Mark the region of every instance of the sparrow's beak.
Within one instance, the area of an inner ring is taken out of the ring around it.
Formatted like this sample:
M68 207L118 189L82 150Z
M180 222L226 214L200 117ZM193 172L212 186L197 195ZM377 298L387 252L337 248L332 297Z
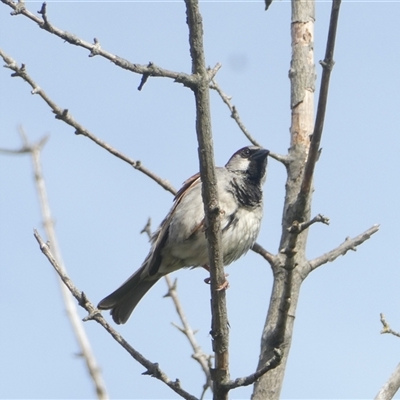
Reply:
M252 154L251 158L257 161L260 160L262 160L266 158L270 152L269 150L265 149L260 149L256 151L256 152Z

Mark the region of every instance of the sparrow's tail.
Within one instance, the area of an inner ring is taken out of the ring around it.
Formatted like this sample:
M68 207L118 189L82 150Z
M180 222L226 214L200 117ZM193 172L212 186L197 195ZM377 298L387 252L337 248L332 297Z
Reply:
M122 324L126 323L134 309L143 297L148 291L158 280L145 280L141 277L142 269L141 268L116 290L98 303L98 308L104 310L111 310L111 314L114 321L118 324Z

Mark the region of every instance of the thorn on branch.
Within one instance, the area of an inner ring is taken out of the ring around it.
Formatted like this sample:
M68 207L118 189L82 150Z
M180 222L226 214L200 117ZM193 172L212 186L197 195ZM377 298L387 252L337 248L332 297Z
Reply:
M153 363L146 371L141 374L143 375L147 375L158 378L162 375L161 374L159 368L159 363Z
M265 11L267 11L270 6L271 5L273 0L265 0Z
M48 20L47 15L47 6L46 2L43 2L40 10L36 12L41 15L42 15L43 21L43 25L41 25L41 27L49 30L52 31L51 26Z
M172 285L170 286L169 287L168 291L163 297L163 298L172 297L171 292L176 291L177 287L177 279L176 277Z
M21 77L25 74L26 70L26 65L23 63L22 63L20 68L16 69L18 70L13 70L15 71L12 75L11 73L11 77ZM6 67L10 67L12 66L8 66Z
M140 91L141 91L148 79L151 75L150 71L149 73L144 73L142 76L141 81L137 89ZM148 68L152 68L154 65L154 63L153 62L149 62L147 66Z
M357 249L355 245L351 245L353 246L349 246L344 252L343 255L345 255L349 250L356 251L357 251ZM344 243L351 241L351 238L350 237L346 237Z
M64 109L61 114L56 111L52 111L56 114L55 117L56 119L65 120L68 116L68 109Z
M172 325L182 333L185 335L187 335L187 333L184 328L181 327L173 322L171 322ZM165 295L164 297L166 297Z
M181 381L177 378L173 384L175 387L180 389L181 387L180 382Z
M333 71L332 70L334 66L335 62L332 58L332 60L328 60L326 59L324 60L320 60L319 62L321 66L325 69L329 71Z
M92 46L90 54L89 53L88 57L93 57L101 53L99 51L101 48L100 43L97 38L94 38L93 43L94 41L94 45Z
M82 290L81 295L81 297L78 303L81 307L85 308L86 304L87 306L88 300L88 299L85 293Z
M87 316L82 319L83 322L87 322L87 321L96 319L97 316L101 316L101 312L96 308L94 310L90 312Z
M217 73L222 66L222 64L221 63L217 63L213 68L208 67L207 71L209 76L209 81L211 82L215 77Z
M10 14L11 16L15 16L21 13L26 10L25 5L25 1L23 0L18 0L18 2L15 6L14 11L13 10Z

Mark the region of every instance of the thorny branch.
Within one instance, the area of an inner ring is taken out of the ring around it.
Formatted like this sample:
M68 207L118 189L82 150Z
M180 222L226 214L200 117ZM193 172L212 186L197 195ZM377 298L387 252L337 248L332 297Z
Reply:
M110 326L98 310L88 299L84 293L78 290L71 280L61 268L51 252L49 244L44 242L38 232L34 229L34 235L40 247L40 249L47 258L71 293L75 298L80 306L84 308L89 314L83 321L94 320L102 326L133 358L146 368L144 375L149 375L158 379L171 388L171 389L182 397L189 400L197 400L197 398L189 393L182 389L178 380L174 381L170 380L166 374L160 369L158 363L153 363L147 359L140 353L133 348L117 331Z
M20 77L32 87L31 94L38 94L49 106L55 115L55 118L61 120L75 129L75 134L85 136L104 149L146 175L156 182L162 187L173 194L177 192L168 181L163 179L142 165L141 161L136 161L123 154L105 142L100 139L84 127L74 119L67 109L63 109L56 104L47 94L44 90L40 88L27 72L24 63L19 68L16 61L7 55L0 48L0 55L7 64L4 66L15 72L10 76L15 77Z

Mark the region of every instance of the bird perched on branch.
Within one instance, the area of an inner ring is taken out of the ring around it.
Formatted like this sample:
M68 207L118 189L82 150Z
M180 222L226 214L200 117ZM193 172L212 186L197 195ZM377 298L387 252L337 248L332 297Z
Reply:
M154 284L162 277L176 270L186 267L205 266L209 264L207 239L205 233L205 226L204 207L202 199L202 186L200 175L196 174L184 182L183 186L177 193L172 208L152 237L151 241L152 245L149 253L140 268L117 289L98 303L98 308L104 310L110 309L113 320L118 324L122 324L126 322L141 299ZM267 158L269 151L260 147L250 146L241 149L234 153L226 165L221 168L216 168L216 176L221 214L220 219L222 238L221 246L224 266L228 265L246 253L254 244L259 233L263 210L262 188L266 175Z

